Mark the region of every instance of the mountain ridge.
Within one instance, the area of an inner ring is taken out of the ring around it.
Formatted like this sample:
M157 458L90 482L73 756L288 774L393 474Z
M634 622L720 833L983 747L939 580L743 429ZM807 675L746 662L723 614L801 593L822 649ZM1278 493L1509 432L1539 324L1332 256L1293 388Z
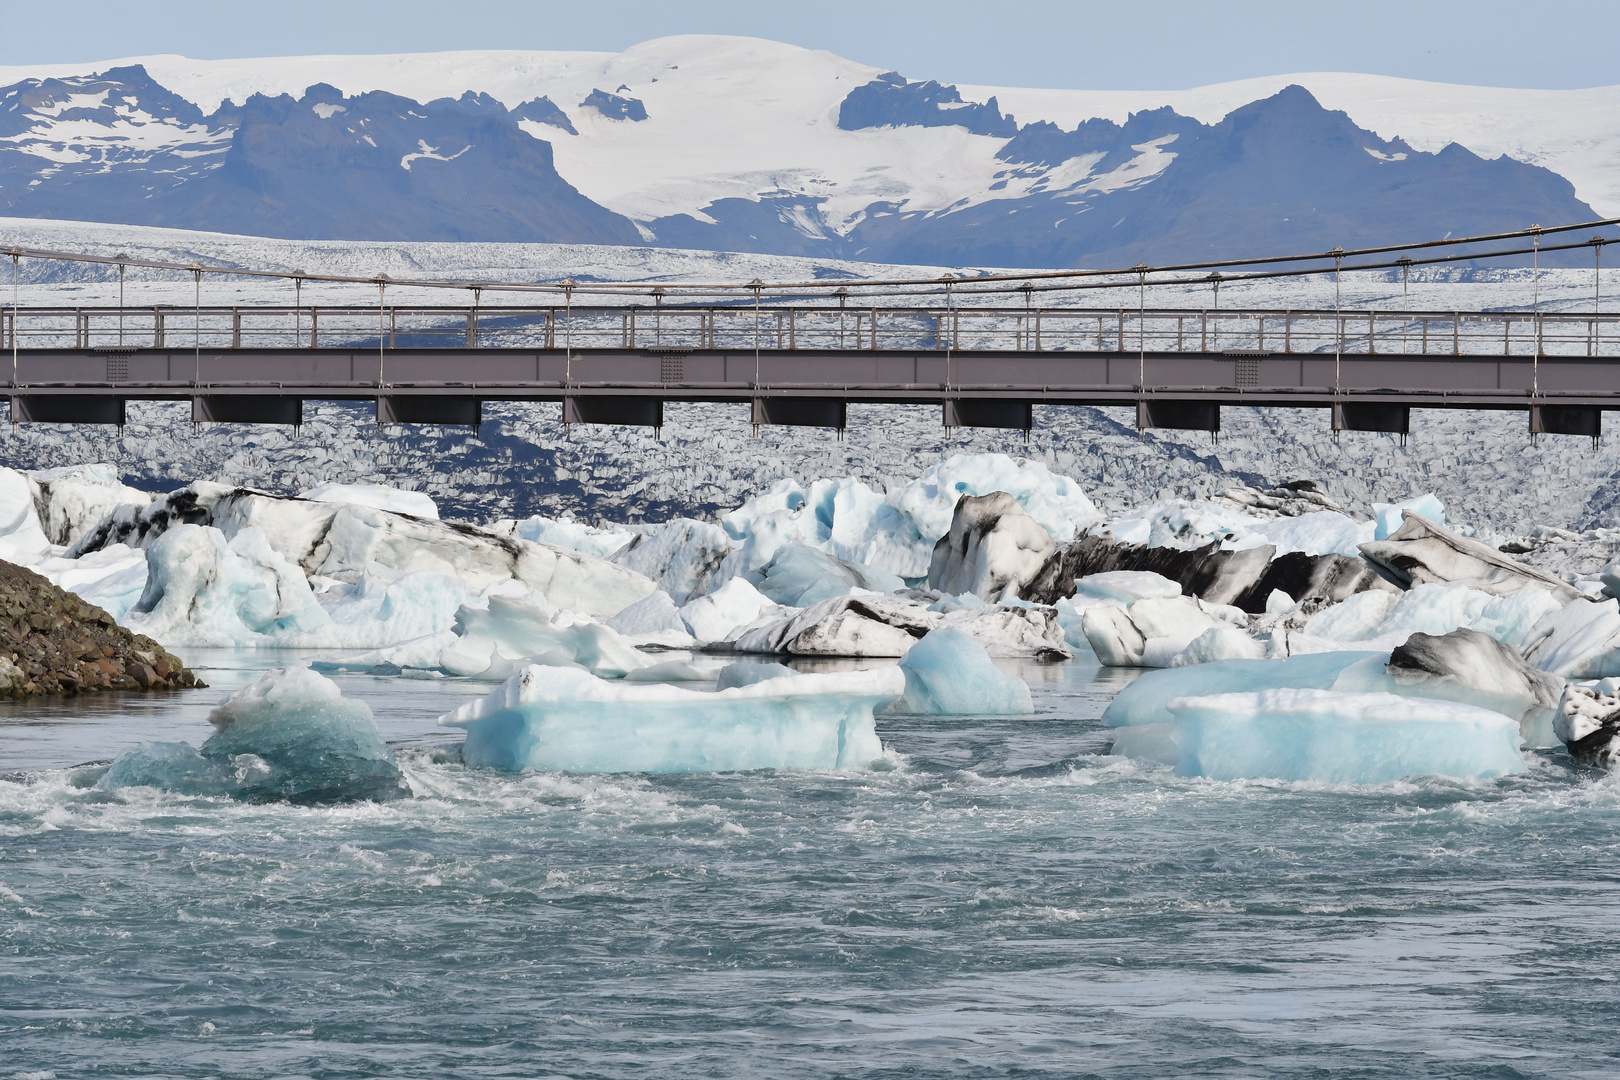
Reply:
M869 69L829 55L745 39L664 39L618 54L565 54L508 101L477 88L424 101L376 88L354 93L333 83L312 83L295 94L228 96L209 114L135 64L68 78L25 80L0 89L0 212L306 238L492 240L642 244L918 263L1043 266L1110 265L1398 242L1596 218L1566 177L1507 157L1488 160L1455 145L1434 153L1373 133L1296 85L1242 106L1211 125L1164 107L1063 125L1004 113L995 94L976 102L955 86Z

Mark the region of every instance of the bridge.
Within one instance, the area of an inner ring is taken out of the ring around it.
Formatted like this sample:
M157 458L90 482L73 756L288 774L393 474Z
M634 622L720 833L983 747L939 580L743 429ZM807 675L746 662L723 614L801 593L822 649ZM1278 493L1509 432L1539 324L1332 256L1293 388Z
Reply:
M299 424L304 400L374 400L379 423L478 424L484 401L560 401L565 422L661 426L666 402L732 402L750 406L753 423L842 427L851 403L927 404L940 408L943 425L1029 430L1034 405L1135 406L1138 426L1217 431L1223 405L1328 409L1330 429L1407 433L1411 408L1514 409L1527 412L1529 431L1598 436L1604 409L1620 409L1620 315L1505 311L1368 311L1004 306L904 307L820 303L787 305L451 306L20 307L0 311L0 341L13 360L9 389L13 422L121 424L129 400L190 401L196 422Z
M945 426L1031 430L1034 405L1134 407L1137 427L1218 431L1223 406L1324 409L1331 429L1407 434L1413 407L1523 410L1529 432L1599 437L1603 410L1620 408L1620 314L1602 313L1600 265L1605 236L1544 245L1545 237L1620 223L1606 220L1379 248L1111 270L1066 270L913 280L718 283L496 282L347 276L12 248L13 303L0 311L0 347L11 353L10 413L13 423L122 424L130 400L190 401L193 422L300 424L306 400L371 401L379 424L478 425L488 401L559 401L564 423L661 426L668 402L724 402L748 406L753 424L844 427L850 403L933 405ZM1411 267L1579 249L1595 254L1591 311L1548 310L1540 303L1540 270L1529 310L1411 311L1404 285ZM24 258L91 265L95 272L117 271L118 305L22 306L17 269ZM1221 308L1221 282L1330 274L1335 285L1334 309ZM1337 301L1343 272L1399 270L1403 284L1400 309L1346 309ZM130 267L180 274L195 283L191 305L126 305L123 282ZM202 305L206 274L293 285L294 304ZM376 304L303 303L304 284L375 287ZM1212 285L1209 307L1148 306L1149 289ZM389 304L389 289L459 292L469 304ZM1130 294L1136 305L1084 306L1089 289Z

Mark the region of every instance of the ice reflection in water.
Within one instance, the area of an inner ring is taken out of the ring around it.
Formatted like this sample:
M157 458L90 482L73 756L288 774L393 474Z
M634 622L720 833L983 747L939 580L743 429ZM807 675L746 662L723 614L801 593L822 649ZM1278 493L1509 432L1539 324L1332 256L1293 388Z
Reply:
M0 1037L7 1073L526 1075L1170 1075L1595 1075L1618 1050L1613 921L1620 788L1545 755L1525 774L1491 782L1410 781L1367 788L1175 779L1168 770L1100 756L1108 740L1095 719L1129 673L1029 665L1037 714L1007 719L879 718L879 733L904 759L891 773L572 778L468 771L441 750L457 738L432 719L482 686L346 676L345 692L368 700L420 796L401 803L304 809L79 788L66 764L107 757L144 738L201 740L208 707L285 655L199 657L215 690L190 696L7 706L1 725L0 894Z

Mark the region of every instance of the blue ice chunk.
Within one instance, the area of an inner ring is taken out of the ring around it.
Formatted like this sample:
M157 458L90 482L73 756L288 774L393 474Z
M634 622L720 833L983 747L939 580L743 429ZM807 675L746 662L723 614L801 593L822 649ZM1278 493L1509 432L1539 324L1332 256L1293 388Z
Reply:
M838 769L866 767L883 756L875 731L873 711L902 696L906 680L897 668L784 676L712 692L664 684L641 684L599 679L584 671L528 666L490 694L440 718L440 725L462 727L468 732L461 756L467 765L517 771L677 773L781 769Z
M759 663L741 662L728 665L719 672L716 689L722 690L759 683L770 679L798 674L792 669L779 663Z
M200 747L203 757L227 760L250 754L265 762L267 769L240 770L235 793L239 798L315 803L392 799L411 794L398 767L377 730L370 709L364 702L343 698L336 684L306 668L274 669L212 711L209 719L219 730Z
M1432 493L1426 493L1401 502L1390 504L1374 502L1373 506L1377 521L1374 537L1376 541L1385 540L1402 526L1403 519L1402 510L1409 510L1439 525L1445 525L1443 505Z
M906 587L901 578L832 555L801 543L795 543L780 549L770 563L763 568L763 579L757 586L760 592L775 603L791 607L807 607L826 599L847 594L856 588L885 593L897 591Z
M304 668L272 670L213 710L208 718L218 730L198 750L184 743L146 743L118 757L98 783L104 789L145 785L185 795L224 795L248 801L285 801L302 804L387 800L411 795L398 766L378 733L370 711L364 703L343 698L337 685Z
M1137 678L1114 698L1102 716L1104 726L1118 727L1167 722L1171 719L1166 705L1176 698L1286 687L1286 688L1330 689L1341 672L1350 665L1370 657L1381 656L1387 660L1388 653L1342 652L1310 654L1274 660L1232 660L1151 671Z
M185 795L204 796L224 796L233 792L227 763L204 757L195 747L183 742L146 742L120 755L98 781L97 786L106 789L145 786Z
M1348 783L1380 783L1416 775L1486 778L1525 771L1518 721L1501 714L1462 703L1401 697L1385 693L1352 693L1321 689L1273 689L1175 699L1167 705L1179 754L1178 774L1224 780L1265 777L1285 780Z
M1029 687L1020 679L997 669L980 642L961 629L945 628L930 631L907 652L897 665L906 674L905 694L895 710L915 714L960 715L1016 715L1034 712Z

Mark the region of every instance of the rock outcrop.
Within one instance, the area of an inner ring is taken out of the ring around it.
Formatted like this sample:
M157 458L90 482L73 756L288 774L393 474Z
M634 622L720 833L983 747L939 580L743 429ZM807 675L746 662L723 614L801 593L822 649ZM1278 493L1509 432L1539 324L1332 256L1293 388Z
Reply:
M73 694L103 690L160 690L202 686L181 661L153 640L120 627L108 613L59 588L36 573L7 562L0 562L0 695L13 698L52 694Z

